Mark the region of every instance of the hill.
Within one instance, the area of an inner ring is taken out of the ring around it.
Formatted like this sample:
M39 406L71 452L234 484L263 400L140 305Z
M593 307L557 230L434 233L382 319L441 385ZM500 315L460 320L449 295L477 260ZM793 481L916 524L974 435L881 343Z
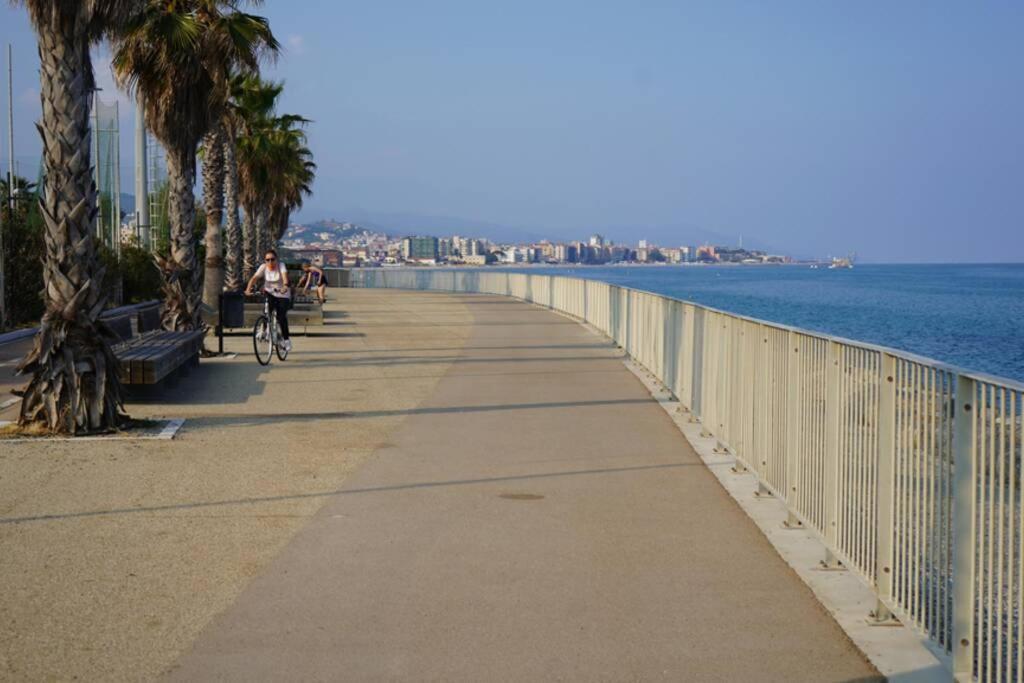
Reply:
M283 246L290 248L314 247L325 248L340 248L343 241L358 237L365 237L378 231L349 222L342 222L331 220L324 220L305 225L294 225L289 228L282 240Z

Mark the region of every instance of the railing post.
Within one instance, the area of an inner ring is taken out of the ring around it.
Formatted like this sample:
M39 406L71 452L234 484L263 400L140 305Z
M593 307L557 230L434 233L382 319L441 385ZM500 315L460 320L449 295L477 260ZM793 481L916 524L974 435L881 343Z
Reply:
M834 341L828 341L827 353L825 407L825 496L826 524L825 535L829 552L825 562L836 566L832 552L838 545L838 521L840 506L839 501L841 492L839 486L840 433L843 397L840 390L841 378L841 345Z
M785 525L791 528L798 528L801 524L793 512L797 509L801 483L799 474L800 468L800 417L801 359L799 352L799 335L790 330L787 334L787 361L786 370L787 374L786 391L786 486L785 499L788 510L788 516Z
M693 325L693 306L684 303L680 305L682 313L681 348L681 356L679 361L680 373L680 401L685 411L692 411L693 407L692 390L693 384L692 373L694 346Z
M897 380L896 382L896 358L887 353L881 353L879 403L877 479L876 498L877 511L876 524L876 591L879 598L873 618L876 623L890 622L893 616L883 601L892 596L893 549L895 516L894 509Z
M953 535L953 606L952 658L954 679L962 682L971 681L973 677L975 590L975 545L976 537L975 518L977 483L975 449L978 425L977 418L979 408L975 403L977 392L975 380L959 375L957 379L953 433L954 478L953 503L954 524Z

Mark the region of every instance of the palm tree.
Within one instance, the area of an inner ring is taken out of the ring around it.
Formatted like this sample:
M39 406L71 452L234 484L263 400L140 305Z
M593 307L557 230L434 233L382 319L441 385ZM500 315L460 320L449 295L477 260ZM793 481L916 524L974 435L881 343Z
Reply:
M260 115L247 122L244 134L238 140L238 158L241 202L247 217L243 226L244 255L243 278L247 280L255 271L259 257L270 244L265 238L268 217L267 194L275 171L271 138L272 132L270 127L271 117Z
M224 163L225 223L224 227L225 249L224 291L240 292L244 285L242 278L242 231L239 206L239 183L236 141L233 131L228 131L223 144Z
M72 434L118 428L124 419L117 361L111 350L112 331L98 318L107 303L101 287L104 273L97 259L92 227L96 211L96 191L93 185L90 152L89 104L94 84L89 45L118 29L141 7L141 0L23 0L38 38L40 62L40 91L43 113L38 126L43 140L44 190L38 199L45 229L44 288L45 309L32 349L17 368L19 373L31 375L28 384L17 392L22 398L18 421L21 426L39 425L50 431Z
M282 239L288 227L291 212L302 207L304 197L312 193L311 185L315 177L316 164L312 160L312 153L305 144L306 138L303 131L295 127L297 123L304 125L308 121L294 117L283 117L279 120L279 127L277 140L278 152L278 172L274 179L275 191L272 196L273 200L271 227L271 234L274 243Z
M223 289L223 247L221 225L223 219L225 179L225 134L223 123L217 119L203 138L202 147L202 167L205 222L204 242L205 246L205 263L202 302L209 308L215 310L219 307L219 296Z
M257 74L236 73L232 78L229 89L230 94L224 119L226 136L224 149L225 159L225 289L229 291L239 291L255 270L254 242L248 237L252 230L252 221L246 221L243 228L239 213L241 187L237 151L240 137L272 111L275 102L282 90L282 85L260 79Z
M193 232L195 205L193 191L197 147L204 136L219 120L227 95L226 80L229 69L236 64L255 69L257 53L271 35L266 20L237 10L235 4L226 0L148 0L144 11L132 21L124 35L119 37L113 62L120 84L143 95L148 125L166 149L169 187L168 214L170 226L169 253L156 259L164 278L165 301L162 324L166 330L188 330L200 327L202 271L197 262Z
M20 176L14 176L13 189L13 199L16 206L24 198L30 198L35 196L36 184L31 182ZM0 179L0 211L6 211L10 209L11 203L11 192L9 188L12 185L6 175Z
M219 295L224 289L225 274L224 245L221 226L225 208L226 191L230 182L233 195L229 199L233 204L228 213L231 231L237 233L237 164L234 158L234 139L230 135L233 116L232 96L241 73L247 75L257 73L257 61L262 56L275 56L280 46L264 20L234 11L222 19L223 26L217 31L235 40L232 62L219 65L223 71L216 80L220 91L212 102L220 108L211 128L204 138L203 177L206 227L204 239L205 249L205 271L202 302L210 309L216 311L219 307ZM234 289L240 288L240 283L233 281Z
M234 80L229 108L231 115L229 119L234 137L236 159L238 200L245 209L246 219L242 225L240 243L229 244L229 252L241 258L241 281L248 281L257 267L256 260L262 242L259 238L264 221L258 207L262 199L258 194L266 185L266 179L257 180L257 176L263 176L268 127L276 101L283 89L283 84L263 80L257 76L239 76Z
M309 194L315 170L311 152L305 145L306 137L302 128L309 120L293 115L264 116L254 121L239 143L239 149L244 205L253 225L251 239L254 247L249 250L258 254L275 244L286 230L291 210L301 205L303 196Z

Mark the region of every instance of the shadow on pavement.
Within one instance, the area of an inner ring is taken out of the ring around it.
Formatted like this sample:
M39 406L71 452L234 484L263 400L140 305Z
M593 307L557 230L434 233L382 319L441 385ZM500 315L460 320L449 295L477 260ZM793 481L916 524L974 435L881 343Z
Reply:
M269 369L259 365L253 358L251 362L231 363L201 362L199 367L191 369L189 373L169 383L132 389L128 392L127 401L129 406L134 403L154 403L178 405L215 405L235 403L243 403L251 397L261 395L265 389L265 382L261 376Z
M310 412L296 413L276 413L221 415L202 416L191 419L186 423L186 430L207 425L232 426L244 426L285 422L304 422L328 419L350 419L391 417L416 415L478 413L525 410L600 407L612 405L644 405L652 403L654 398L631 398L584 401L542 402L518 404L501 404L425 407L407 409L385 410Z
M496 358L487 356L479 357L449 356L403 357L403 356L301 361L303 366L321 366L326 365L351 367L368 366L391 366L414 365L447 364L502 363L534 363L593 362L612 361L619 363L622 358L618 355L612 356L572 356L524 357L520 358L512 357Z
M0 518L0 524L15 524L123 514L184 510L233 505L264 503L358 494L381 493L408 490L532 480L576 476L612 474L690 467L703 467L703 463L698 461L599 469L593 469L456 480L425 482L353 489L341 489L261 497L251 497L214 501L189 502L150 506L16 517Z

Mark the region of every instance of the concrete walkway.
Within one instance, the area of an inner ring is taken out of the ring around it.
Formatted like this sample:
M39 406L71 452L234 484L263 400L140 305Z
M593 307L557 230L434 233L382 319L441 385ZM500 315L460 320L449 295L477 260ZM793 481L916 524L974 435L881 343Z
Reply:
M876 673L708 472L676 428L630 372L611 343L556 313L500 297L355 291L342 295L355 304L349 330L371 338L380 328L399 329L406 343L401 352L365 353L339 351L333 361L378 373L443 366L443 373L416 407L378 412L402 418L370 457L333 494L294 492L292 498L316 497L323 505L169 669L173 680L594 680L843 681L873 679ZM346 428L345 414L367 415L350 405L340 413L324 395L362 388L320 384L307 374L306 393L258 416L263 438L272 439L276 423L292 425L303 412L307 447L329 451L360 437ZM236 429L240 447L266 448L268 443ZM418 337L444 325L460 334L418 342ZM288 362L293 373L307 361L298 353Z

